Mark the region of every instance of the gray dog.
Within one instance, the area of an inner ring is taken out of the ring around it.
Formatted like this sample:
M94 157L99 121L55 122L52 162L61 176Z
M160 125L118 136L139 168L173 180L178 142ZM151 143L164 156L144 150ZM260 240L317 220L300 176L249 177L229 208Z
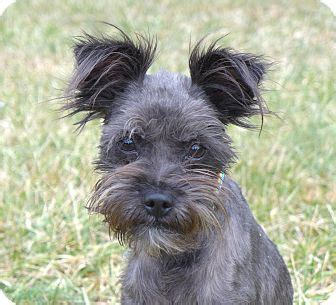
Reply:
M130 249L128 265L122 276L122 304L269 304L292 304L293 292L290 277L283 259L254 218L238 186L226 173L236 158L225 128L230 124L251 127L247 119L254 114L267 114L267 108L260 94L260 85L266 69L265 61L260 57L217 46L217 42L204 49L199 42L191 52L189 60L190 77L164 71L151 75L145 74L153 60L156 47L155 40L138 35L133 40L121 30L118 38L94 37L86 34L76 42L74 50L76 62L75 71L67 93L68 101L64 107L72 115L83 111L86 115L77 123L82 127L89 121L96 118L103 118L100 152L97 168L101 173L101 179L96 185L89 204L89 210L103 214L111 232L123 244L127 244Z

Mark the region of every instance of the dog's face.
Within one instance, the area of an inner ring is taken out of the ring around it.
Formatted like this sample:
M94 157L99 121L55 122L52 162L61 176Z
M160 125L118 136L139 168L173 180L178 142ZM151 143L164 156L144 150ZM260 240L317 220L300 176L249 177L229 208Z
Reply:
M152 255L156 255L162 251L169 253L185 252L198 247L199 235L210 234L220 227L220 219L225 213L223 190L219 190L218 176L227 170L234 159L234 154L230 146L230 139L225 132L226 125L232 123L242 126L249 126L244 119L264 110L258 87L265 69L260 58L247 54L240 54L211 45L207 50L200 50L199 43L192 52L189 61L191 78L163 71L153 75L145 74L154 57L155 43L140 37L134 42L122 32L122 39L86 37L75 46L77 65L70 87L71 100L65 107L75 113L84 111L88 114L80 121L81 125L96 117L103 117L100 153L96 168L102 172L102 177L95 187L89 206L90 210L104 214L111 230L121 242L125 242L138 251L144 250Z
M210 229L216 222L214 207L219 201L216 197L218 174L227 167L233 156L229 146L229 140L225 134L222 123L217 119L214 111L204 101L200 94L190 91L191 83L186 77L163 72L152 76L146 76L141 84L134 85L125 92L118 108L111 115L103 126L100 157L98 168L103 172L103 176L96 189L92 199L92 208L97 209L104 214L113 231L117 233L119 238L134 242L151 251L161 248L167 251L182 251L185 247L195 247L195 233Z

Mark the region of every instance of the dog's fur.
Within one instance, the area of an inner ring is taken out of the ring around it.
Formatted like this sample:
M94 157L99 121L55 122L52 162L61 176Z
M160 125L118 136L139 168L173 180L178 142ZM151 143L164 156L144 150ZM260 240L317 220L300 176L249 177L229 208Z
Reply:
M161 71L153 75L145 74L153 61L156 47L156 41L139 35L133 40L120 30L119 38L85 36L77 41L74 50L76 61L75 71L67 95L69 99L64 108L70 111L70 115L82 112L86 114L79 122L81 127L92 119L103 118L100 152L97 168L103 175L96 185L88 207L91 211L103 214L111 232L123 244L127 244L130 249L128 265L122 277L122 304L292 304L293 291L289 275L283 259L254 218L237 184L227 175L228 169L236 157L225 129L229 123L250 128L247 118L253 115L266 113L267 109L260 93L260 86L267 66L262 57L241 53L212 44L207 48L202 48L202 42L198 43L192 51L189 59L190 77L165 71ZM146 212L144 205L145 195L152 192L162 193L173 198L173 204L166 216L155 217ZM224 180L218 181L218 173L226 174Z

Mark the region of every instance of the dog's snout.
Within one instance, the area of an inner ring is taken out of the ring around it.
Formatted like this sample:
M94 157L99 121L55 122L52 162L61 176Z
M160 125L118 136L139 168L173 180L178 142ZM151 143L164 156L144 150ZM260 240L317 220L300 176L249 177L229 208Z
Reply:
M165 216L172 208L173 204L173 200L172 196L168 194L160 193L157 192L155 193L146 194L144 203L146 211L151 215L157 218L159 218Z

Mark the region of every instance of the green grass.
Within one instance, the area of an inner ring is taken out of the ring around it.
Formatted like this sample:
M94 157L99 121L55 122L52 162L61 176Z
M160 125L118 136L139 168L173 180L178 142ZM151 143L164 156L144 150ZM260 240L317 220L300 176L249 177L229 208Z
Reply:
M232 170L232 175L240 184L257 218L279 248L289 267L295 289L295 304L317 304L328 297L336 287L336 143L336 109L335 105L336 57L336 20L329 10L317 1L167 1L99 1L57 1L17 1L0 18L0 123L0 288L18 304L117 304L120 287L118 279L124 263L123 250L116 242L110 242L106 227L97 216L89 216L84 208L85 202L96 179L91 162L97 155L99 124L93 123L78 137L74 131L73 120L57 120L56 104L47 100L58 96L72 70L71 37L80 34L82 29L90 32L111 30L96 21L104 20L118 25L129 31L152 32L158 35L160 54L151 71L156 71L162 66L169 70L187 73L187 61L189 38L195 41L210 32L209 39L230 33L223 41L226 45L245 51L266 54L279 63L269 75L266 96L271 109L279 113L283 119L267 118L261 136L256 132L234 128L230 129L241 159Z

